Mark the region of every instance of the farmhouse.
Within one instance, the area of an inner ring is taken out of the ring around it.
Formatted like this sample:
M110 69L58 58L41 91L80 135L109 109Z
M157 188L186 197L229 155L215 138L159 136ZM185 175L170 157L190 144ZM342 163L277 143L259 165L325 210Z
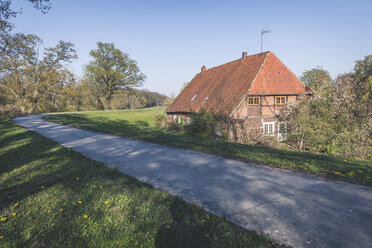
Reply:
M166 110L168 122L188 123L190 120L190 114L194 112L198 112L202 109L210 110L218 115L227 117L231 120L227 126L227 132L229 139L236 141L242 141L253 137L272 136L276 137L279 141L285 139L286 123L278 121L277 114L289 104L295 102L298 97L302 95L308 95L312 93L271 51L265 52L248 56L244 51L241 58L219 66L207 69L204 65L201 70L174 100L170 107ZM220 133L219 129L216 133Z

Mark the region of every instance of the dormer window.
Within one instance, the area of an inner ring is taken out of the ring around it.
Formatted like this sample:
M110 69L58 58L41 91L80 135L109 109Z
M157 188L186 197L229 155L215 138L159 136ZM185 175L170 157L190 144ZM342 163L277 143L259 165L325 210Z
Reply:
M195 94L190 101L191 102L195 99L198 94Z
M204 100L205 103L208 99L210 97L208 96L207 96Z

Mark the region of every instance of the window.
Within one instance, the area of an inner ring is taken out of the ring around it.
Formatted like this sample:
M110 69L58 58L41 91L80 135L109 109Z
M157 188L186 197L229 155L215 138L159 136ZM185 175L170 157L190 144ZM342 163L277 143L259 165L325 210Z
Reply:
M248 105L259 105L260 103L260 97L248 97Z
M182 124L183 120L181 115L174 115L173 118L175 123Z
M263 134L266 135L273 135L275 131L275 122L264 122L263 125Z
M189 122L189 118L187 117L183 118L182 117L183 123L187 125Z
M284 141L286 140L287 132L286 127L286 123L284 122L278 122L278 141Z
M221 136L222 134L222 127L221 123L216 123L215 128L215 133L217 136Z
M198 94L195 94L190 101L191 102L195 99Z
M275 99L275 104L278 105L283 105L287 103L287 97L285 96L276 96Z

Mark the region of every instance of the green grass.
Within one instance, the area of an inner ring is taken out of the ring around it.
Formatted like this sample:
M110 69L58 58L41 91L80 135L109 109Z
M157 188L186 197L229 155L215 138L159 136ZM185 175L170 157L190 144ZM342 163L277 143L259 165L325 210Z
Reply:
M281 247L268 238L253 231L248 231L179 198L154 188L131 177L109 168L98 162L93 161L70 149L64 148L53 141L16 125L9 119L0 119L0 247Z
M372 161L363 161L355 159L347 159L340 157L305 152L277 149L267 147L225 142L187 135L179 132L175 132L156 127L154 123L154 109L144 109L140 110L110 111L80 113L57 115L46 116L45 119L52 121L85 129L88 129L151 142L200 151L204 152L266 165L314 174L340 180L368 185L372 185Z

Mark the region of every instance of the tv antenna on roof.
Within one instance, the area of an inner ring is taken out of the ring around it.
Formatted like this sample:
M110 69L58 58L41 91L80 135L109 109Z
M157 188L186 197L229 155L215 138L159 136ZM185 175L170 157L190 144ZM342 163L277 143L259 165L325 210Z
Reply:
M261 32L261 52L262 54L263 40L263 36L265 33L269 33L272 31L263 29Z

